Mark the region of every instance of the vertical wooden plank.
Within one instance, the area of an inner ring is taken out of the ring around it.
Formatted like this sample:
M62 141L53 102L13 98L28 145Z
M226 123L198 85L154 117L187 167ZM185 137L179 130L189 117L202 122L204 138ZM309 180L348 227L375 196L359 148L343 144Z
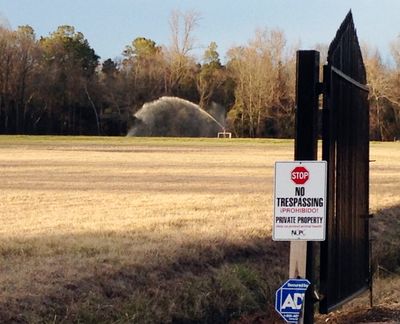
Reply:
M318 104L319 64L319 52L313 50L311 51L297 51L296 104L297 108L296 115L295 160L317 160L318 120ZM314 267L314 253L313 242L304 242L291 241L289 272L289 278L306 278L313 284L315 280ZM303 317L299 323L313 323L314 315L314 307L312 297L313 286L311 287L306 294Z
M307 241L290 241L290 255L289 274L289 278L306 278L306 269L307 247Z
M327 212L326 217L326 240L321 242L320 259L320 292L326 295L326 292L333 290L331 286L332 280L328 280L335 274L334 264L329 256L333 255L333 251L336 241L336 237L334 230L336 227L334 213L336 209L336 186L336 148L334 139L336 130L336 121L334 112L330 110L330 96L332 81L331 65L325 65L323 71L324 94L323 99L323 113L322 142L322 159L327 161L327 203L326 208ZM320 313L327 313L328 305L328 300L326 297L321 300L319 307Z
M330 46L328 56L328 64L324 74L324 83L325 87L324 98L323 159L328 161L328 205L326 241L321 244L321 261L320 272L321 292L324 297L320 304L320 313L327 313L339 307L360 293L368 288L369 273L368 208L368 163L369 157L368 146L368 112L367 89L357 85L366 83L366 74L351 13L351 11L346 17Z

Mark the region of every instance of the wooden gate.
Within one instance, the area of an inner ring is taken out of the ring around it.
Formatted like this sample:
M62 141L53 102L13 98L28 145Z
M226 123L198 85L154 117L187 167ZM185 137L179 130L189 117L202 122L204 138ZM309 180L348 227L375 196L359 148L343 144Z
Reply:
M320 305L320 313L328 313L369 288L370 282L369 237L369 118L368 89L366 85L366 74L351 12L348 13L329 48L327 64L324 68L323 129L323 159L328 162L328 189L327 224L326 241L321 243L320 287L322 298Z

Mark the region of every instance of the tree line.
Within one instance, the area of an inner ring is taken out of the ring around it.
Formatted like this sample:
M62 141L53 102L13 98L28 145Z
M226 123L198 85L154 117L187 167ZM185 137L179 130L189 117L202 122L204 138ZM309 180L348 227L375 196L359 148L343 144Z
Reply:
M199 60L192 54L195 47L194 32L200 17L197 13L173 11L169 20L171 39L170 44L160 45L150 39L138 36L123 50L121 58L101 60L82 33L67 25L61 26L46 37L37 38L31 26L21 26L14 30L0 28L0 133L5 134L118 135L125 135L133 119L133 114L145 103L163 96L176 96L197 103L206 111L214 101L227 108L227 128L238 137L292 137L294 129L295 95L295 46L288 47L283 30L258 30L246 44L229 49L226 55L226 62L222 64L216 42L210 43ZM370 90L371 126L371 139L390 140L400 137L400 38L392 43L393 64L385 64L378 51L364 46L363 50ZM326 52L326 46L318 45L322 57Z

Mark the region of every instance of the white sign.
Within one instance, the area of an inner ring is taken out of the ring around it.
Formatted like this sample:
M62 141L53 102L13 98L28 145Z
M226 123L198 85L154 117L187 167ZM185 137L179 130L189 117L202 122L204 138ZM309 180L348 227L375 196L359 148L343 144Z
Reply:
M326 161L284 161L275 163L274 213L273 232L273 240L280 241L292 241L296 240L317 241L321 241L325 240L326 217L326 181L327 165Z

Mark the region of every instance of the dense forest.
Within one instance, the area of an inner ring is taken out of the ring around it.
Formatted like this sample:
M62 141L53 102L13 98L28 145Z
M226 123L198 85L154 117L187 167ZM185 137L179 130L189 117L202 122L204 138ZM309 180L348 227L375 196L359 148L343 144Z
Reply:
M246 45L231 48L222 63L216 42L211 42L199 59L193 54L195 46L194 33L199 17L194 13L172 12L170 22L171 44L160 45L150 39L137 37L122 50L121 57L117 59L100 59L84 35L71 26L63 25L46 37L37 38L31 26L21 26L14 30L0 28L0 134L118 135L126 135L134 114L145 103L163 96L176 96L196 103L206 111L213 101L226 108L228 130L238 137L289 137L293 135L295 100L295 60L296 46L288 46L283 30L257 30ZM377 50L372 50L367 44L362 47L370 90L371 128L371 140L391 140L400 138L400 37L391 44L392 62L386 65ZM316 45L322 58L326 58L326 45Z

